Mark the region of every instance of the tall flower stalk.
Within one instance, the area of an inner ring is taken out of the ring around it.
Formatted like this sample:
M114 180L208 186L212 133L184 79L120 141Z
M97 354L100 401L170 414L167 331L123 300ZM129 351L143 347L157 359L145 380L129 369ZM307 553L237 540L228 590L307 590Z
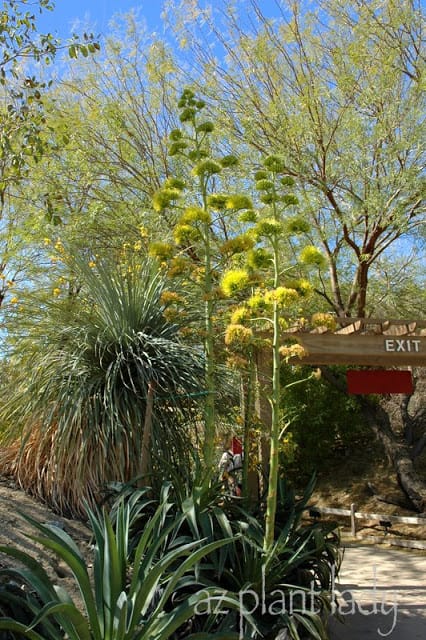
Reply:
M187 88L178 103L182 128L173 130L170 135L171 142L169 153L176 158L176 170L185 176L185 180L175 177L167 179L162 187L153 197L153 206L159 213L169 208L178 216L173 231L173 241L167 244L163 242L152 242L151 253L167 265L169 274L185 275L188 282L188 296L186 303L192 304L201 298L203 302L203 337L205 356L205 402L203 456L207 469L213 468L215 456L217 367L215 315L220 301L217 273L235 256L248 249L253 241L247 236L235 234L235 226L231 242L226 236L226 226L232 214L244 210L251 209L251 201L246 195L217 192L218 185L222 185L225 175L230 176L232 169L237 163L237 159L232 155L212 157L214 123L203 118L204 102L197 99L192 91Z
M295 184L291 177L283 175L284 165L278 156L271 156L265 159L263 168L256 172L256 188L260 194L261 206L252 220L251 233L256 242L255 248L246 255L247 274L252 273L251 281L257 281L253 273L257 273L258 286L233 313L227 331L229 348L235 345L241 349L241 336L245 337L251 344L256 344L256 329L267 336L271 357L271 388L269 398L271 409L271 418L269 438L269 456L264 545L265 552L269 552L274 543L279 471L280 443L284 430L281 412L281 401L282 391L280 377L280 368L286 349L283 345L283 333L288 325L286 318L297 318L298 310L302 298L312 290L307 280L291 278L292 265L285 254L286 243L294 231L304 233L306 229L290 211L297 203L297 198L287 191ZM229 285L235 277L235 270L223 275L222 286L229 295L236 294ZM265 349L265 343L261 341L260 348Z

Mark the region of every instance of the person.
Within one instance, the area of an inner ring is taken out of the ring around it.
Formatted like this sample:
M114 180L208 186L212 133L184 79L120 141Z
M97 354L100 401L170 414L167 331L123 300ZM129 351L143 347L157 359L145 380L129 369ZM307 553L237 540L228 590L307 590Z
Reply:
M239 481L239 477L240 473L238 473L242 468L242 452L239 451L239 447L237 447L238 452L234 452L234 438L226 440L225 449L219 461L219 469L222 480L232 494L239 496L241 495L241 484Z

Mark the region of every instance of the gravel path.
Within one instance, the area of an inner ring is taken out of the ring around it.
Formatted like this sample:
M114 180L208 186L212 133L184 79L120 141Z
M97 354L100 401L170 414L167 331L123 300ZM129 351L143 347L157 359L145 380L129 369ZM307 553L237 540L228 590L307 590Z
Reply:
M426 554L420 552L369 547L350 546L345 549L345 554L340 574L335 589L338 597L342 623L334 619L330 620L330 640L378 640L383 637L393 640L426 640Z

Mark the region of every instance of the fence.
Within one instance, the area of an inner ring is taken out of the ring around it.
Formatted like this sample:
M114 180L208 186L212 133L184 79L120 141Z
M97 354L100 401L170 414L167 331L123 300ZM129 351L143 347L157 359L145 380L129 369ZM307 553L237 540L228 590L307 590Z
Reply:
M422 525L426 527L426 516L398 516L383 514L360 512L356 510L356 505L352 503L350 509L335 508L327 507L313 507L309 508L310 517L319 517L323 514L350 517L351 537L357 537L357 529L356 524L357 520L376 520L383 526L385 535L387 535L392 524L396 523L414 525ZM420 549L426 550L426 540L409 540L386 536L386 542L397 546ZM368 536L368 541L379 542L383 542L383 537L373 536Z

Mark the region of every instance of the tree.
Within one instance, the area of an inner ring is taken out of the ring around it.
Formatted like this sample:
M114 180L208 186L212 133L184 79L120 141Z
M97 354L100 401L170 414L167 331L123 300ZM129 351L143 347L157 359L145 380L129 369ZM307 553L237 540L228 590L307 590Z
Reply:
M22 226L19 213L19 198L16 193L23 181L28 178L31 168L40 161L51 143L47 135L45 99L51 85L38 70L52 63L61 47L69 48L69 55L74 57L79 53L84 56L97 51L100 47L91 34L84 34L81 38L75 35L71 41L63 45L50 34L40 34L37 29L36 13L45 10L53 10L54 5L48 0L7 0L0 12L1 27L0 34L0 86L2 103L0 109L0 274L3 278L0 287L0 306L28 261L21 255L14 261L18 252L14 246L14 237L17 227Z
M340 0L324 0L314 12L301 3L283 3L280 20L268 20L262 13L262 4L252 0L247 3L253 17L249 24L240 18L244 10L242 5L220 5L222 25L199 8L199 12L226 55L224 62L218 65L211 47L207 47L202 32L185 39L191 44L208 91L210 85L212 98L218 95L217 108L223 115L222 128L231 128L233 134L254 152L282 154L287 173L295 178L301 193L301 205L310 221L316 244L321 244L329 261L329 279L318 279L317 292L327 306L340 316L378 314L376 299L369 295L369 275L394 248L408 255L422 224L425 210L424 151L425 66L424 19L420 4L410 0L381 2L360 0L348 9ZM410 273L422 268L420 261L412 259ZM197 30L188 7L188 29ZM387 277L396 277L399 261Z
M328 262L328 279L319 271L315 283L320 309L333 311L337 316L399 316L402 308L394 294L394 282L400 288L404 279L415 292L425 275L422 248L425 207L425 63L424 16L420 2L414 0L394 1L358 0L350 6L338 0L322 0L313 11L307 3L281 3L280 18L273 20L265 18L260 1L250 0L244 6L240 3L215 3L216 12L202 9L200 3L180 2L177 30L186 28L185 41L197 63L198 80L221 114L221 129L240 141L242 148L253 154L277 153L283 157L286 173L295 179L301 210L309 221L312 244L322 248ZM390 458L394 459L400 480L418 510L423 510L426 487L422 482L417 483L410 454L383 416L376 413L376 405L366 402L369 419L386 445ZM424 308L415 298L403 306L407 313L424 318ZM209 43L214 37L215 47L207 46L205 26L209 29ZM223 60L219 64L215 54L219 49Z

